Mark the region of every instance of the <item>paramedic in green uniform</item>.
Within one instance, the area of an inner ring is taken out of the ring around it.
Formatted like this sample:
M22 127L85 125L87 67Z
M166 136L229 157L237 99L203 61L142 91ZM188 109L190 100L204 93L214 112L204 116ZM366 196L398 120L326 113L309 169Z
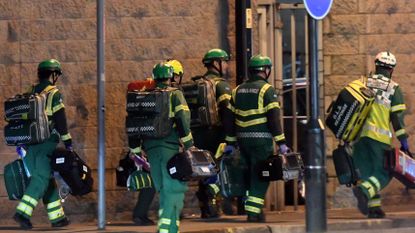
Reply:
M153 179L156 190L160 193L160 201L158 227L158 233L177 233L179 230L179 216L184 204L184 196L188 188L187 183L171 178L167 170L167 161L179 152L182 143L185 151L193 146L193 139L190 130L190 112L182 92L178 89L169 87L171 78L173 77L173 67L165 63L159 63L154 66L153 71L153 77L156 82L157 88L171 90L170 99L170 108L163 108L169 110L169 115L173 122L171 133L166 137L159 139L154 139L132 140L130 136L129 144L132 153L139 155L141 152L141 144L147 155L151 166L151 175Z
M259 179L258 164L264 161L268 158L273 155L273 140L278 144L280 153L286 153L288 148L285 144L285 137L280 124L280 107L275 89L267 82L271 71L272 64L270 58L266 56L256 55L250 59L248 66L249 76L248 80L234 89L232 95L228 109L225 113L224 125L227 133L226 140L228 144L238 143L241 154L241 163L246 164L249 170L246 177L248 190L247 197L245 204L245 210L248 216L247 220L250 222L265 222L265 216L262 209L264 205L264 199L269 183Z
M359 184L352 190L358 201L358 208L362 214L366 215L370 218L383 218L385 214L381 207L381 202L379 192L391 181L391 175L384 167L384 161L385 151L391 149L392 139L392 127L401 145L401 150L409 153L408 136L405 130L404 119L404 112L406 108L402 91L398 84L392 80L392 75L396 62L395 56L389 52L380 52L375 59L375 74L367 78L367 87L371 89L375 94L375 101L363 126L362 131L358 140L353 146L353 157L355 164L360 171L361 179Z
M205 78L214 82L216 91L216 100L219 117L221 120L223 116L223 111L226 107L228 105L231 93L231 89L225 78L228 73L228 66L229 56L226 51L216 48L208 51L203 57L202 61L207 70L207 72L203 75ZM207 179L199 181L199 188L196 194L199 200L201 212L201 218L215 218L219 217L219 209L217 203L217 198L220 190L218 185L214 179ZM216 126L192 127L192 130L196 147L208 150L214 155L220 143L224 141L225 134L222 125Z
M29 184L23 196L16 209L16 213L13 218L24 229L31 229L32 225L30 221L31 216L34 209L41 198L47 210L48 217L53 227L62 227L68 225L69 222L64 213L55 180L52 177L52 172L50 164L50 160L48 156L52 154L60 139L63 141L67 149L72 149L72 140L67 128L67 124L65 110L61 94L55 85L58 78L62 75L61 64L56 59L50 59L41 62L38 66L38 77L39 83L32 88L31 93L47 93L47 97L46 112L48 116L50 124L53 130L49 139L42 143L34 145L30 145L24 146L27 152L24 161L31 175Z

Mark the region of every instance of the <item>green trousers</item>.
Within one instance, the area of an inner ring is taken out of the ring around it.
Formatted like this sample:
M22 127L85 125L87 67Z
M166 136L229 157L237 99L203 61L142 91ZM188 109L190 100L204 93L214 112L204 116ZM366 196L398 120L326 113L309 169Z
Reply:
M49 220L53 223L59 221L65 217L57 189L55 180L51 177L52 171L51 171L49 155L51 155L57 144L57 143L48 141L47 142L40 144L28 146L26 155L24 158L24 162L31 174L29 184L23 196L16 209L17 212L29 219L32 215L33 209L37 206L38 200L42 198L42 200L47 210Z
M158 229L159 233L177 233L179 230L180 211L183 209L185 193L188 190L187 183L171 178L167 170L167 161L180 151L177 145L177 149L173 149L164 147L154 147L146 151L151 165L151 173L156 190L160 193L160 203L159 212Z
M362 137L357 143L353 145L353 159L356 167L359 169L361 177L361 181L358 186L364 191L369 200L369 208L376 203L380 204L380 196L378 195L379 191L383 189L390 181L392 177L386 169L384 169L384 165L385 151L391 148L390 146L367 137Z
M259 164L261 163L271 156L273 152L273 147L271 139L269 143L256 146L257 145L248 145L240 144L241 156L241 160L240 162L241 166L248 166L248 172L246 175L245 179L247 183L248 191L248 195L245 204L245 210L248 215L257 215L261 213L264 205L265 196L270 182L263 181L259 179Z

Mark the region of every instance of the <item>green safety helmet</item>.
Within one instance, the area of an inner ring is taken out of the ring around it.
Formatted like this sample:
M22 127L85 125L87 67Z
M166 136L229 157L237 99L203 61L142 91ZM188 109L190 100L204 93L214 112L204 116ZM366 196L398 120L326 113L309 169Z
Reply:
M184 73L182 64L177 60L167 60L167 64L171 65L173 68L174 75L175 74L179 76L182 76L183 74Z
M375 65L377 66L381 66L389 68L394 68L396 65L396 60L395 56L391 53L387 51L383 52L381 52L376 55L375 61Z
M170 65L170 64L163 62L156 64L153 68L153 79L156 80L160 80L162 81L173 78L174 71L173 66Z
M264 71L267 69L265 68L270 68L272 67L272 63L270 58L267 56L260 55L256 55L256 56L251 57L250 61L249 59L248 69L253 70Z
M55 59L48 59L39 63L38 67L38 71L55 71L59 74L63 74L62 73L61 65L59 61Z
M202 61L205 64L211 63L216 60L222 61L229 61L229 56L227 52L221 49L217 48L216 48L208 51L203 58Z

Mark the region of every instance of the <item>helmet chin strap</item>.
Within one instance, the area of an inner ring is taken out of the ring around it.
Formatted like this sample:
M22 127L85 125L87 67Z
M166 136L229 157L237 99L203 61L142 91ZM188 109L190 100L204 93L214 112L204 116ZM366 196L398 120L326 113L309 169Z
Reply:
M56 72L55 72L53 73L52 74L52 83L54 86L57 81L59 76Z
M219 64L219 69L215 64L213 61L212 67L217 71L218 71L219 75L222 76L223 76L222 68L222 64L221 60L214 60L217 61Z

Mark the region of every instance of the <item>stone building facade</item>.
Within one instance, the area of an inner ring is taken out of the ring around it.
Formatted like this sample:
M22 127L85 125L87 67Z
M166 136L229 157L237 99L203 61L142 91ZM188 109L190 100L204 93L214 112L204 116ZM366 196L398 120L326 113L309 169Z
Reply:
M105 9L106 19L106 102L106 191L107 219L112 220L127 219L136 200L136 194L115 186L115 169L127 146L124 126L126 85L131 81L148 77L154 64L165 59L174 58L183 62L186 79L204 71L201 59L206 51L219 46L235 55L235 0L107 0ZM96 29L96 0L0 0L0 102L13 95L25 90L27 86L36 81L36 68L39 61L49 58L56 58L62 62L64 76L57 82L62 91L69 121L69 128L74 141L74 148L94 170L95 186L96 190L97 146ZM373 68L373 57L380 50L389 50L396 54L398 61L395 77L404 90L408 108L408 132L412 133L415 129L411 124L415 119L412 115L414 108L410 101L415 93L412 89L414 73L411 63L415 58L413 53L415 37L412 23L415 19L415 8L410 0L377 0L335 0L330 14L323 21L323 46L324 102L326 107L343 85ZM9 223L16 203L8 200L2 177L4 165L16 158L14 149L0 142L0 224ZM67 213L76 221L92 221L96 216L96 192L80 198L69 197L64 205ZM329 153L335 147L335 141L330 133L326 131L329 181L328 186L329 207L337 205L332 201L339 191ZM410 201L412 196L403 192L402 186L396 182L384 192L391 202L403 198ZM198 214L195 197L190 191L186 198L186 212ZM41 203L34 214L34 223L47 220ZM0 139L3 140L3 128L6 122L0 121ZM235 73L235 64L232 58L232 77ZM254 45L258 44L253 27ZM0 118L4 117L4 112L0 110ZM152 210L158 205L156 199Z

